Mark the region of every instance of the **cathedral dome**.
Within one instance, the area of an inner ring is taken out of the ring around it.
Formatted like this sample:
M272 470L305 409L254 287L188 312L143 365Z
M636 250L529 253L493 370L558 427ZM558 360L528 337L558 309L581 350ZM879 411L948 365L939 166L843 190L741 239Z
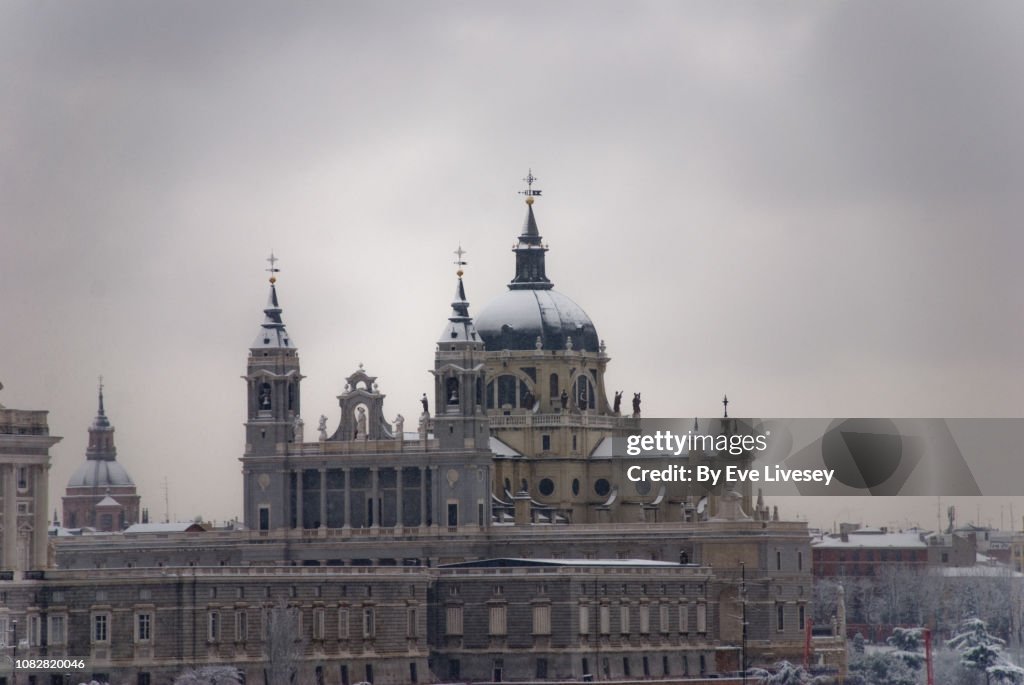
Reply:
M600 341L594 325L584 310L568 297L552 289L513 289L503 293L490 302L475 319L476 328L489 352L505 350L535 350L538 337L544 350L562 350L566 348L567 339L571 336L573 349L594 352L598 351Z
M111 487L134 486L132 479L122 465L112 460L105 460L91 459L80 465L68 482L68 487L94 487L98 488Z

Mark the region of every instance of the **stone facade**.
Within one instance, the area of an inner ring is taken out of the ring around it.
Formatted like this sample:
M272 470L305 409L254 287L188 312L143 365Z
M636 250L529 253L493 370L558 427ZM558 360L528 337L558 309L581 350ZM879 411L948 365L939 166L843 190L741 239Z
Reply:
M8 409L0 405L0 581L21 578L27 572L50 566L48 539L48 476L50 465L49 448L62 439L49 434L46 411Z

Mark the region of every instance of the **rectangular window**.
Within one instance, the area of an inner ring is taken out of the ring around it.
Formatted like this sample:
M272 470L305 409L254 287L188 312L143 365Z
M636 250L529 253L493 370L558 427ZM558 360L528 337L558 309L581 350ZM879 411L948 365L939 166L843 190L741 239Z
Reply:
M697 621L696 632L699 634L705 634L707 631L707 605L702 603L697 605L696 612L696 623Z
M802 559L803 557L802 552L798 552L797 555L797 569L798 571L802 571Z
M580 605L578 608L579 635L585 635L589 634L589 615L590 613L588 605Z
M65 644L66 638L66 632L67 620L65 615L52 615L48 617L48 641L50 645L61 645ZM0 625L0 631L4 627Z
M151 613L147 612L136 613L135 638L135 642L150 642L152 635L152 627L153 617Z
M630 610L628 605L620 605L620 630L621 634L626 635L630 633L631 622L630 619Z
M551 635L551 609L550 605L535 605L533 608L533 635Z
M39 615L30 615L28 618L28 629L26 637L28 640L30 645L37 646L40 644L41 638L41 621Z
M451 606L446 608L446 616L445 635L460 636L463 634L463 607L459 606Z
M539 680L545 680L548 676L548 659L539 657L536 661L535 674L535 678Z
M416 607L409 607L407 610L407 637L412 638L417 637L418 631L418 613Z
M313 623L312 628L313 635L312 636L314 640L323 640L325 637L325 610L321 607L317 607L313 609L312 619Z
M105 643L109 641L109 615L105 614L94 614L93 619L92 642L97 643Z
M783 631L785 627L784 616L784 604L776 604L777 631Z
M489 616L489 634L493 636L503 636L507 634L507 607L504 605L490 607Z
M338 615L338 635L339 639L347 639L349 636L349 623L350 621L348 608L339 608Z
M363 638L371 638L375 636L375 610L372 608L364 608L363 613Z
M801 604L798 608L798 624L800 629L802 630L806 628L805 617L805 606Z
M542 435L542 451L550 451L551 447L550 435Z
M213 610L208 612L208 641L215 642L219 640L219 633L220 629L219 620L219 611Z
M238 642L243 642L247 640L248 632L248 612L244 609L235 611L235 640Z

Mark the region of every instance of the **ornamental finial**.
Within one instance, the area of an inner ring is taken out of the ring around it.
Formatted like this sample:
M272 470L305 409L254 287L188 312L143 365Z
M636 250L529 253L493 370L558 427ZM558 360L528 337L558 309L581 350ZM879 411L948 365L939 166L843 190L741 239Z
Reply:
M463 268L468 263L462 258L467 252L462 248L460 243L457 250L452 253L458 258L453 262L457 267L457 276L461 279L464 273Z
M529 169L527 177L524 177L522 180L527 183L527 189L518 193L526 196L526 202L528 205L532 205L536 196L541 196L542 190L534 190L532 187L533 183L538 180L532 173L532 169Z
M276 282L276 278L275 274L281 270L274 266L279 259L275 257L275 256L272 250L269 257L266 260L271 266L265 270L271 274L269 281L272 285Z

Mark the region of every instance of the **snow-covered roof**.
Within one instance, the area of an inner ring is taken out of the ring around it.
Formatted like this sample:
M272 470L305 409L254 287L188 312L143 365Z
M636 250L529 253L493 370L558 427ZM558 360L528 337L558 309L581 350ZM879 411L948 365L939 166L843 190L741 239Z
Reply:
M137 523L130 526L123 532L127 533L157 533L190 532L206 531L203 526L194 522L189 521L187 522L144 523Z
M539 566L558 566L567 567L576 566L599 567L628 567L680 568L679 563L645 559L591 559L569 558L565 559L557 558L496 558L443 565L442 567L454 568L465 567L516 567Z
M523 456L522 454L499 439L492 436L489 439L489 449L493 452L495 456L504 457L519 457Z
M920 532L886 532L876 529L861 529L849 533L845 541L841 536L827 536L820 540L812 541L812 547L821 548L927 548L926 541L922 539Z
M119 507L122 505L109 495L106 495L101 501L96 504L96 507Z
M476 318L476 329L484 340L487 351L514 350L534 350L538 336L544 350L565 350L567 338L571 336L574 349L597 352L600 344L594 325L583 309L569 298L554 290L517 289L504 292L489 303Z

